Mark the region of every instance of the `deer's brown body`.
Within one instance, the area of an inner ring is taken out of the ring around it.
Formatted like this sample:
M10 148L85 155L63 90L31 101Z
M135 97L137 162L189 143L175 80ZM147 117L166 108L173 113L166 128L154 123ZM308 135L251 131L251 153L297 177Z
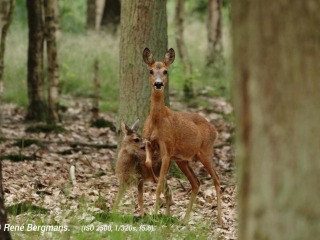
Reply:
M144 148L145 144L141 136L136 132L138 128L138 124L137 122L130 128L123 123L122 123L121 127L124 134L124 138L121 147L119 151L118 158L116 165L116 174L118 178L119 182L119 191L115 202L112 208L115 210L119 204L127 188L131 186L137 186L138 190L138 201L141 215L144 216L143 199L143 183L149 181L154 182L155 178L154 174L159 177L161 166L161 160L159 154L155 152L152 157L152 171L145 165L146 157L146 152ZM171 192L169 188L166 188L166 192L165 192L167 204L167 211L169 211L169 204L172 204Z
M173 111L164 105L164 90L167 83L168 67L174 60L174 50L170 49L166 54L163 62L155 62L149 49L145 49L143 55L144 62L148 64L150 73L150 83L152 87L151 103L150 112L143 129L143 136L151 142L150 157L155 150L159 151L162 163L156 195L155 214L158 211L159 205L160 194L163 188L163 184L169 168L171 160L175 160L178 166L188 179L192 187L192 191L188 208L184 220L186 223L189 218L193 203L199 190L200 184L192 169L188 163L193 160L198 160L203 164L205 168L212 177L217 194L218 208L218 221L221 225L221 203L219 178L213 167L212 159L213 155L213 149L214 143L217 137L217 133L215 129L206 119L195 113L186 113ZM152 172L151 166L153 159L147 156L146 164Z

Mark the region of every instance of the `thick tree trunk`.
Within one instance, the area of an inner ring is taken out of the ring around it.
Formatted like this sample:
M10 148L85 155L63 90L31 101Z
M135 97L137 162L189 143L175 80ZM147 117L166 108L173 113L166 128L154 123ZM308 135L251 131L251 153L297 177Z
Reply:
M55 12L56 0L44 0L45 24L46 41L48 64L48 111L47 122L50 124L56 124L59 120L59 115L58 111L59 105L59 75L58 70L59 68L57 55L56 32L56 16Z
M44 99L44 90L43 67L43 45L44 41L43 30L43 21L42 0L34 0L32 1L26 1L27 10L28 14L29 36L28 61L28 93L29 103L27 116L27 120L42 121L46 120L46 105Z
M4 91L3 81L4 61L5 46L7 33L11 24L14 6L15 6L15 0L6 1L0 0L0 107L2 103L3 89ZM1 110L0 112L0 124L1 122Z
M208 7L207 30L208 43L207 52L207 64L206 62L207 67L213 67L218 68L217 70L222 67L221 64L221 60L223 59L222 52L222 44L221 40L222 36L222 21L221 4L221 0L209 0L208 3Z
M260 0L233 1L233 48L234 52L233 65L235 84L235 103L237 112L238 128L238 155L240 188L239 193L239 239L247 240L272 239L276 240L315 239L320 235L320 209L318 205L320 197L320 186L319 181L320 163L319 159L320 153L320 126L319 122L320 116L320 65L320 17L318 13L320 9L320 2L316 0L303 1L275 0L268 1Z
M4 64L5 42L8 30L12 20L12 16L15 4L15 0L11 0L7 2L0 0L0 108L2 104L3 84L3 76ZM0 161L0 239L6 240L10 240L11 236L9 231L4 231L4 227L7 222L7 215L4 204L4 194L2 182L2 161ZM0 110L0 129L2 122L2 116ZM2 134L1 129L0 131L0 137Z
M175 26L175 38L177 46L178 53L182 60L184 71L185 78L184 89L184 96L186 100L190 99L194 96L193 92L193 88L191 79L192 71L192 65L188 55L187 48L185 43L183 34L184 30L184 22L185 10L184 5L185 1L183 0L177 0L175 10L175 16L174 20Z
M167 50L167 23L166 0L138 0L136 1L123 1L121 7L121 26L120 49L120 96L119 121L123 120L130 126L135 120L139 119L142 126L149 112L151 89L148 78L149 71L143 60L142 55L144 48L147 47L155 54L155 59L162 61ZM167 87L166 92L166 103L169 103L168 93L169 89Z

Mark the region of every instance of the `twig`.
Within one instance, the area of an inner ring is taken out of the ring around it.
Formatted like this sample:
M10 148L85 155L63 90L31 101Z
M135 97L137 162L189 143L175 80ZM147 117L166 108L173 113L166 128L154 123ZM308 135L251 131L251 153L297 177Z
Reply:
M77 184L75 176L75 167L76 163L75 160L72 159L70 163L70 179L72 183L73 187L74 186Z

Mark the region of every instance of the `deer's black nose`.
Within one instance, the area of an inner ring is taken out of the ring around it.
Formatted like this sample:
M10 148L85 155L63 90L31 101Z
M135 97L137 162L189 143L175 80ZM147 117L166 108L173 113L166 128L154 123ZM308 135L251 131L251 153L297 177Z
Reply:
M162 82L155 82L154 85L156 89L162 89L160 88L164 85L163 84Z

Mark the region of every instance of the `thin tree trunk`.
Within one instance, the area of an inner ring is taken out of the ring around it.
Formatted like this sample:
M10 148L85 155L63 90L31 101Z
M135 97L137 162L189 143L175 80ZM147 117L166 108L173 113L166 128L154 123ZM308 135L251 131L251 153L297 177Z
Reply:
M184 96L186 100L190 99L194 96L193 92L193 88L191 79L192 73L192 65L189 58L186 45L185 43L183 34L184 30L184 17L185 15L184 0L177 0L175 10L175 17L174 21L175 25L175 37L178 53L180 56L182 60L184 71L185 78L184 89Z
M320 235L320 210L319 206L320 192L319 176L320 168L320 134L320 83L319 79L320 73L320 27L320 4L318 0L301 1L279 0L245 0L233 2L232 10L233 40L233 65L235 84L235 102L238 131L238 149L237 160L239 164L239 240L279 239L284 240L317 239Z
M92 113L93 114L92 118L94 119L98 119L99 117L99 106L100 92L100 88L99 71L99 60L97 59L95 59L94 64L94 76L93 80L94 92L93 102Z
M28 14L29 36L28 61L28 95L29 101L28 112L26 118L27 120L42 121L46 120L46 105L44 99L44 90L43 67L43 46L44 42L43 29L43 21L42 0L34 0L32 1L26 1L27 10Z
M166 0L138 0L136 1L123 1L121 7L121 25L120 48L120 95L119 118L118 126L120 126L120 120L124 120L126 124L130 125L140 118L140 124L143 124L149 112L151 89L148 78L149 72L147 67L142 60L142 55L144 48L148 47L155 55L155 59L163 61L164 55L167 51L167 25ZM167 87L166 92L166 104L169 104L169 90Z
M15 6L15 0L11 0L7 2L0 0L0 107L2 106L3 84L4 57L5 49L5 43L8 30L11 24L12 20L13 11ZM5 202L2 181L2 161L0 161L0 239L10 240L11 236L9 231L4 231L4 227L7 222L7 215L4 203ZM2 116L0 110L0 129L2 122ZM1 129L0 131L0 137L2 134Z
M95 18L95 30L98 31L99 31L102 24L102 21L105 7L106 1L107 0L96 0Z
M222 53L222 45L221 41L222 35L222 21L221 4L221 0L209 0L208 3L208 8L207 31L208 40L207 55L207 64L206 62L207 67L214 66L212 65L217 65L216 68L220 68L221 67L219 61L219 59L221 63L221 58L223 58Z
M96 0L87 0L87 15L86 24L88 29L95 29L96 23Z
M56 124L59 120L59 115L58 111L59 105L59 76L58 69L59 69L57 52L56 35L56 16L55 12L56 0L44 0L45 23L46 43L47 50L48 68L48 113L47 122L50 124Z

